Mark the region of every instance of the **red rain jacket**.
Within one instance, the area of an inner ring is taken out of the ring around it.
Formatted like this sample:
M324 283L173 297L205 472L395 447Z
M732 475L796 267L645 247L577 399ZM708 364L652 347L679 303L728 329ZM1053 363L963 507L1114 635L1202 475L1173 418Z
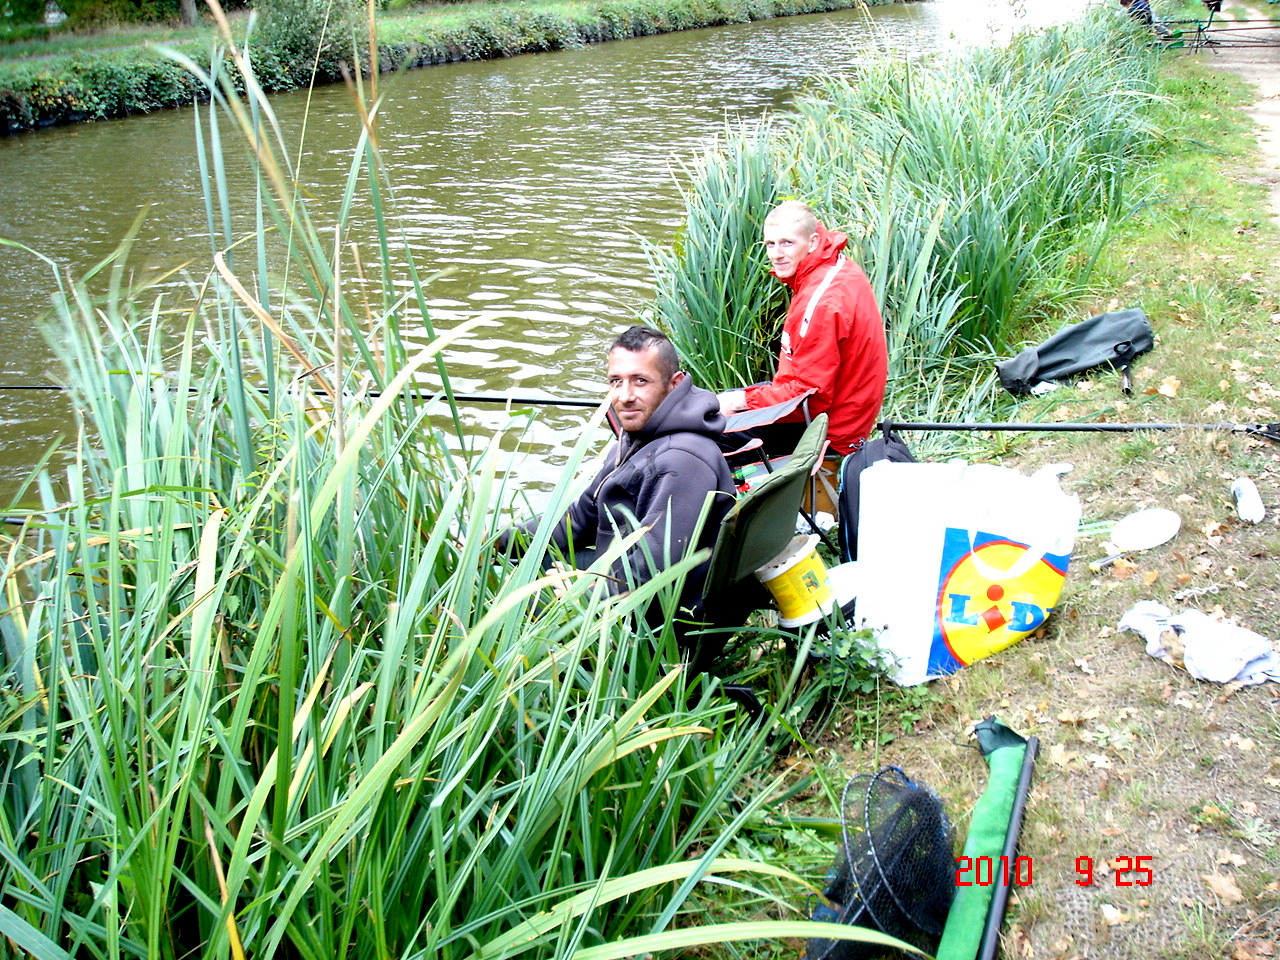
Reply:
M845 233L830 231L818 224L819 247L800 262L794 275L784 280L793 293L783 330L781 352L776 372L772 382L745 388L747 409L756 409L789 400L812 387L818 391L808 399L808 414L828 413L828 439L833 451L848 453L864 441L875 425L882 404L887 380L887 349L884 325L870 285L861 267L840 253L848 242ZM791 422L805 420L803 407L782 419Z

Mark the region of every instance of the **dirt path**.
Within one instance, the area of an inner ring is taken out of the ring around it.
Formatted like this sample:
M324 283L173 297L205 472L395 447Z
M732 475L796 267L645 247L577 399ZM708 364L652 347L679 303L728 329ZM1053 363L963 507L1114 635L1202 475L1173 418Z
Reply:
M1261 155L1258 178L1271 186L1271 213L1280 220L1280 26L1268 28L1264 25L1253 25L1238 31L1228 29L1230 19L1221 21L1223 30L1210 29L1210 39L1221 37L1220 45L1210 44L1205 51L1196 55L1212 66L1237 73L1257 88L1257 101L1249 113L1259 125L1258 147ZM1228 18L1262 20L1280 17L1280 9L1268 5L1262 9L1252 7L1225 5L1224 10Z

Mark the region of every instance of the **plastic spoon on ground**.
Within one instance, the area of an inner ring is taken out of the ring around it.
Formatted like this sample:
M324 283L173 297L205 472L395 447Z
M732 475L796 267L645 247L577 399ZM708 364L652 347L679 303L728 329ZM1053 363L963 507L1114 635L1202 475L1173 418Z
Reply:
M1163 508L1151 508L1134 512L1118 521L1111 532L1110 542L1118 552L1089 564L1089 569L1095 572L1100 571L1126 554L1134 551L1149 549L1171 540L1180 531L1181 517L1174 511Z

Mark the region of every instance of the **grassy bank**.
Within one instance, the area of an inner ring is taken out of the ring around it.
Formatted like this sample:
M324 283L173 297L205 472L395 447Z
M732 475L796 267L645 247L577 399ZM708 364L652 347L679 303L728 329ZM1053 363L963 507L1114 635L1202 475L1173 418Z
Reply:
M569 48L583 44L860 6L865 0L575 0L571 2L518 2L457 5L379 17L377 67L382 71ZM125 50L84 49L41 57L30 43L20 47L27 59L0 60L0 132L17 133L59 124L115 118L157 109L190 105L206 93L188 72L149 44L134 41ZM341 80L343 63L370 68L368 45L362 40L338 37L318 63L259 34L253 59L257 85L270 92ZM208 70L211 46L181 34L156 38L160 44L181 40L183 54Z
M983 766L957 746L972 723L993 712L1042 746L1019 853L1034 860L1035 882L1015 892L1003 935L1003 951L1022 956L1087 956L1111 960L1198 960L1266 955L1280 939L1280 766L1280 703L1271 684L1243 688L1195 680L1183 668L1149 657L1139 636L1116 628L1121 616L1141 599L1228 617L1272 640L1280 636L1280 448L1266 441L1232 433L1189 430L1181 433L1062 437L990 435L969 441L963 454L1029 470L1055 461L1075 464L1064 485L1081 498L1085 521L1109 520L1152 505L1174 509L1182 518L1181 533L1166 546L1130 556L1122 568L1091 574L1084 563L1105 554L1100 537L1080 539L1060 607L1043 632L930 688L931 702L882 754L943 792L953 813L970 810L986 780ZM1242 110L1255 99L1236 77L1213 70L1211 59L1168 57L1153 91L1161 97L1150 117L1161 134L1149 169L1152 198L1113 229L1085 291L1061 318L1041 318L1026 331L1036 341L1069 320L1128 306L1143 306L1158 331L1156 348L1138 364L1134 398L1123 398L1113 375L1099 374L1049 396L1046 418L1208 423L1277 421L1280 401L1273 372L1280 341L1280 292L1274 279L1280 244ZM1256 480L1269 516L1255 527L1237 519L1228 487L1240 475ZM812 753L810 762L859 772L873 765L870 756L833 743ZM1153 871L1151 885L1126 886L1133 874L1117 873L1140 854ZM1031 403L1023 403L1009 417L1028 419Z

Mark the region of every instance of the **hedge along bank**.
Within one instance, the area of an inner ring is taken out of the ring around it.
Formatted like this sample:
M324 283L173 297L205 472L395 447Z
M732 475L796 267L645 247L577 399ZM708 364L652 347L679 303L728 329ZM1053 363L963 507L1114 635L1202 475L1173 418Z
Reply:
M863 6L863 0L606 0L594 3L556 3L445 9L412 18L382 20L378 26L377 64L380 72L465 60L485 59L569 48L589 43ZM62 124L117 118L162 108L185 106L205 97L196 79L159 50L151 47L0 63L0 133L11 134ZM279 21L297 16L308 4L286 2L265 18L250 41L257 81L268 92L303 88L313 80L323 84L341 79L345 66L358 56L363 71L368 74L370 58L366 42L353 51L351 37L306 51L294 42L299 35L318 36L310 30L294 30ZM195 44L183 46L183 53L202 67L209 67L210 48ZM867 0L869 6L897 0Z

